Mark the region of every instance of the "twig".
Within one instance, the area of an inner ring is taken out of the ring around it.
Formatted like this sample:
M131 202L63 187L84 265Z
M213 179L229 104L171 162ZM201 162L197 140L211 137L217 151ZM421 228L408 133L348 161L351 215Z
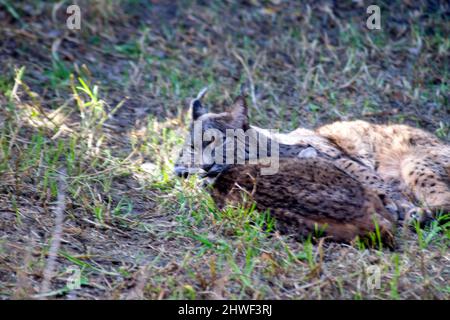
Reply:
M253 78L252 73L249 68L247 63L244 60L237 52L233 50L232 52L234 56L238 59L245 71L249 80L252 102L255 108L259 111L259 105L257 101L256 95L254 82Z
M51 279L53 275L55 267L62 236L63 228L64 213L66 205L66 196L67 184L65 178L65 169L61 169L61 173L58 177L58 190L59 190L57 198L56 209L54 210L55 218L55 225L53 233L51 245L49 251L47 262L46 266L43 273L43 280L40 291L41 295L43 295L50 291L50 285Z
M144 292L145 286L147 283L149 276L148 268L145 266L141 266L137 274L136 285L125 295L124 299L128 300L132 300L143 299L144 297Z

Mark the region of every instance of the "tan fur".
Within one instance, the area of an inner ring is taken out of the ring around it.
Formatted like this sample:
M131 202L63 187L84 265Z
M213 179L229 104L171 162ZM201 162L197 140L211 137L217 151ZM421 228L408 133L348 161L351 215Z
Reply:
M319 157L327 156L327 158L332 159L334 164L340 169L345 171L350 175L375 192L382 198L386 207L391 208L391 211L397 211L402 217L406 212L413 211L421 211L411 201L409 194L404 192L401 187L393 188L393 183L387 183L377 171L375 164L368 155L372 154L373 150L362 152L362 154L356 154L352 147L348 148L338 139L340 136L335 139L331 139L314 131L302 128L300 128L288 134L279 134L274 137L277 142L288 144L301 150L304 146L309 145L322 153ZM360 139L357 133L347 131L346 123L342 121L339 133L345 132L354 144L361 145L367 149L369 148L364 145L364 139ZM280 150L280 157L289 156Z
M422 130L404 125L378 125L360 121L337 122L317 128L316 133L333 142L350 155L361 159L369 168L373 169L386 181L396 184L405 193L413 194L415 200L432 210L450 210L450 179L449 175L450 159L450 147L442 142L433 135Z

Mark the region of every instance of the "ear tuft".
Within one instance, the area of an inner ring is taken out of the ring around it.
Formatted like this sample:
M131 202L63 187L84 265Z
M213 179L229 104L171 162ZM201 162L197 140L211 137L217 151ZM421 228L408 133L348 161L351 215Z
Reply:
M201 100L196 99L192 101L192 114L193 120L196 120L201 116L206 113L206 111L203 107L200 101Z

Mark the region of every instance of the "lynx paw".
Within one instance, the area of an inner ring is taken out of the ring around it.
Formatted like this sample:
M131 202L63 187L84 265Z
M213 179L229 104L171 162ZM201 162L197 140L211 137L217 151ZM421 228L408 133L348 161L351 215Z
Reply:
M417 221L421 225L426 223L432 219L433 217L432 211L428 209L414 206L414 207L409 209L406 213L404 219L404 223L408 224L412 224Z

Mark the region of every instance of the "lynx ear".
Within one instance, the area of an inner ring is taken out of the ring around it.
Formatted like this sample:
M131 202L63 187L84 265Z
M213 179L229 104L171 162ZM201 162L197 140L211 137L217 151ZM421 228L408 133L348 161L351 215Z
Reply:
M232 116L234 121L245 130L249 128L248 119L248 109L245 97L241 95L236 98L231 108L230 112Z
M206 111L204 107L202 105L200 101L196 99L192 101L192 116L193 120L196 120L201 116L206 113Z
M206 113L207 113L207 111L202 105L200 101L204 96L206 93L208 89L208 87L204 87L198 94L196 98L191 102L192 108L192 112L193 120L196 120L201 116Z

